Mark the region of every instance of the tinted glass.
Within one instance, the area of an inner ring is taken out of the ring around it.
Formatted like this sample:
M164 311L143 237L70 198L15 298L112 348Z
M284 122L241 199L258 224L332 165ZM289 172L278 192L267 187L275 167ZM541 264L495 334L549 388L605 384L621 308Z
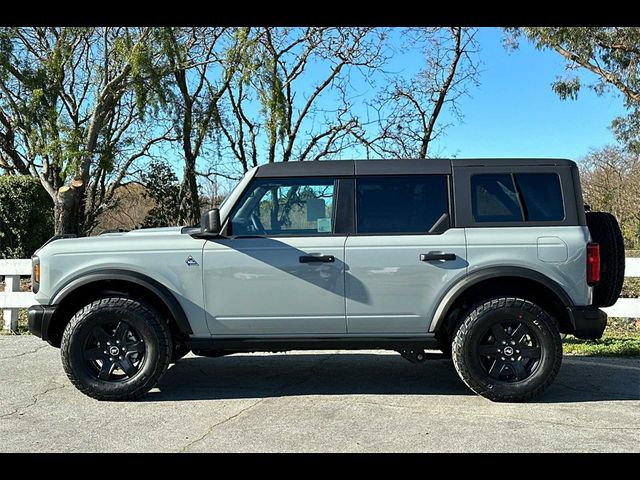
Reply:
M518 198L512 178L510 174L481 174L471 176L472 203L472 207L474 219L479 222L499 222L522 221L523 217Z
M422 175L418 176L364 177L356 179L357 225L357 233L413 233L418 234L427 233L433 229L432 233L442 232L449 226L448 215L448 192L447 179L445 175Z
M518 173L513 175L509 174L480 174L471 176L472 207L474 219L478 222L511 222L534 221L560 221L564 219L564 208L559 175L552 173Z
M333 230L335 179L316 178L310 179L288 178L289 179L273 179L255 180L236 207L231 219L232 235L306 235L331 234Z
M553 173L521 173L515 175L517 184L524 200L526 219L529 221L560 221L564 219L565 215L561 188L559 176Z

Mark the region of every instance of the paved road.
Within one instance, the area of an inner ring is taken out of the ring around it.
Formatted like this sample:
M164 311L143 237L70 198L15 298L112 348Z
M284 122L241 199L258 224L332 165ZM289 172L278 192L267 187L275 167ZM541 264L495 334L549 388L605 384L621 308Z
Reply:
M392 352L316 352L240 355L210 359L189 356L170 368L159 386L138 402L99 402L83 396L70 385L62 369L58 351L33 337L1 337L0 342L0 445L7 451L441 451L640 451L640 359L588 358L567 358L556 381L543 397L526 404L495 404L471 394L457 376L450 362L441 359L414 366Z

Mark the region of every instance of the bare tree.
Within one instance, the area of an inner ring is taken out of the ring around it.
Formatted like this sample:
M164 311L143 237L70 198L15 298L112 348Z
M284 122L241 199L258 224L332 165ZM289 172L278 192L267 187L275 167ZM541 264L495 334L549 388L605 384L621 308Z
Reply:
M224 96L224 108L220 127L225 148L240 164L243 171L264 162L316 160L339 154L356 141L350 133L360 125L358 119L351 111L349 103L349 76L355 68L366 74L383 64L382 44L385 30L366 28L289 28L267 27L238 29L229 48L230 55L238 60L239 65ZM332 95L335 108L323 109L319 105ZM312 67L314 76L305 75Z
M403 32L404 42L400 53L419 50L424 59L424 64L414 76L406 77L401 73L388 76L386 86L371 105L373 119L367 135L359 135L359 139L366 147L368 157L372 155L396 158L428 158L430 144L451 124L438 122L443 111L447 107L457 120L463 118L458 103L459 99L468 93L469 87L478 83L477 46L475 41L476 29L461 27L439 28L410 28Z
M640 243L640 211L637 206L640 202L640 157L635 153L631 153L617 146L607 146L600 149L594 149L581 160L580 164L582 185L585 202L592 206L592 210L607 211L615 215L620 223L627 248L637 248Z
M219 40L231 30L227 28L177 28L169 27L163 29L163 42L172 74L171 79L174 85L170 92L175 128L181 141L184 164L184 173L179 196L179 215L177 221L181 224L198 224L200 217L200 199L197 180L197 160L202 155L207 139L219 125L218 101L229 86L237 61L224 55L224 50L219 47Z

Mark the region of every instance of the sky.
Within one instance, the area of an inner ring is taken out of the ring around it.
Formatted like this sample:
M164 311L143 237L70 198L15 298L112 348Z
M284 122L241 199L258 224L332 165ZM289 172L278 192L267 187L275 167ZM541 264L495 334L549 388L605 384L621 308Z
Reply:
M503 31L498 28L479 28L476 39L480 50L477 56L480 72L478 86L470 85L469 95L459 99L459 109L463 114L462 122L444 109L438 120L439 124L453 124L429 146L429 157L483 158L536 157L567 158L578 161L592 150L616 142L610 127L612 119L626 113L622 96L612 90L600 96L585 86L596 82L597 76L581 68L572 72L580 77L583 86L576 100L561 100L551 88L552 82L565 74L565 62L559 54L551 50L538 51L523 37L517 50L506 49L503 45ZM355 72L350 79L356 96L352 108L354 114L366 121L367 115L366 103L372 100L385 77L383 73L376 73L375 88ZM384 69L411 77L425 64L422 52L414 49L404 53L394 52ZM305 99L326 76L328 64L314 64L310 62L297 84L298 100ZM229 165L229 175L241 177L241 165L225 152L214 169L219 171ZM335 111L337 94L329 89L323 93L318 103L320 110ZM365 158L363 146L355 146L336 155L338 159ZM301 130L317 132L323 117L321 113L316 117L309 115ZM401 43L400 29L392 29L391 39L398 47ZM246 109L253 116L259 116L260 104L256 101ZM259 156L261 164L266 160L266 143L263 137ZM181 164L180 152L174 152L175 165ZM204 163L211 161L212 155L203 155L199 162Z
M614 118L625 113L622 97L612 92L599 97L590 89L582 88L577 100L561 100L551 89L552 82L564 73L564 63L562 57L554 51L537 51L524 37L520 42L520 49L508 52L501 43L503 35L499 28L481 28L477 37L481 51L479 57L482 63L479 87L471 87L470 96L462 99L460 104L464 119L447 130L445 136L437 141L434 150L445 156L454 155L458 157L551 157L577 160L593 148L598 148L616 141L609 127ZM592 83L596 77L589 72L579 71L583 84ZM448 113L442 119L447 120Z

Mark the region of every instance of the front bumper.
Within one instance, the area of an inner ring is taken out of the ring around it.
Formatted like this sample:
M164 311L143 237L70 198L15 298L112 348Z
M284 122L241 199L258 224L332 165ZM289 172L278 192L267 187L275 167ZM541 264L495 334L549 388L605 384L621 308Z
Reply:
M41 338L44 340L48 340L48 330L50 321L55 311L56 306L44 305L34 305L28 308L28 328L31 333L32 334Z
M600 339L602 336L607 324L607 314L603 311L593 306L574 306L567 307L573 330L572 334L579 339L587 339L591 340Z

